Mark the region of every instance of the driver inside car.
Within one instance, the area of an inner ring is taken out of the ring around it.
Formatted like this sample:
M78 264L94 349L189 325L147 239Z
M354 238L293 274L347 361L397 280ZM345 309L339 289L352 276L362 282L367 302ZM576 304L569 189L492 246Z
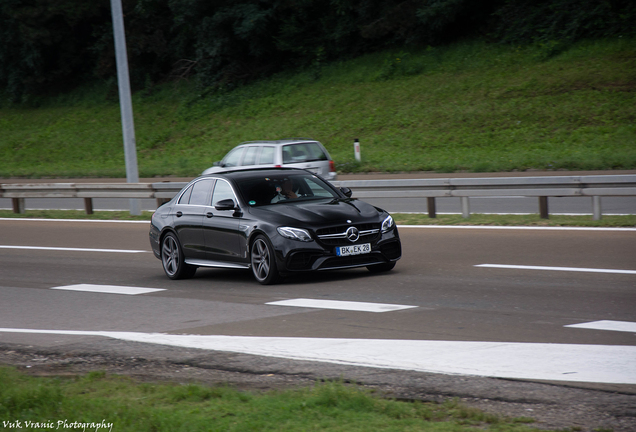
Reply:
M289 199L298 198L297 192L294 192L294 185L291 179L284 179L281 186L276 186L276 194L270 203L275 203L280 201Z

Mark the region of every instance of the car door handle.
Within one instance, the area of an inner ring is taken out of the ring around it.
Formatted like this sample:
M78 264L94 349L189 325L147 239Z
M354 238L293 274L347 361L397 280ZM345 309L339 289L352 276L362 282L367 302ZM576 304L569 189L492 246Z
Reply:
M211 218L213 217L213 213L211 212L207 212L206 215L207 218Z
M184 214L180 211L178 211L177 213L176 211L176 216L179 217L180 217Z

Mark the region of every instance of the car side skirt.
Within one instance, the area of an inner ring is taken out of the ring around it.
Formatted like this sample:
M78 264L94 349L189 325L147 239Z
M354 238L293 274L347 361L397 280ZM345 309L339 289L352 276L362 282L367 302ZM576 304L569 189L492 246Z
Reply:
M187 264L199 267L212 267L221 268L244 269L248 269L250 268L249 264L237 263L230 262L218 261L199 259L185 259L186 264Z

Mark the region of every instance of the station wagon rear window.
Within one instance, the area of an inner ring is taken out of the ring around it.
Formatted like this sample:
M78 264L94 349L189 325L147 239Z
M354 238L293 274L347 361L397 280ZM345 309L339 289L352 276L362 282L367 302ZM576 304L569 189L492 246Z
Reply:
M328 160L327 156L324 152L319 144L314 142L315 143L302 143L287 145L283 147L283 162L284 164L314 161Z

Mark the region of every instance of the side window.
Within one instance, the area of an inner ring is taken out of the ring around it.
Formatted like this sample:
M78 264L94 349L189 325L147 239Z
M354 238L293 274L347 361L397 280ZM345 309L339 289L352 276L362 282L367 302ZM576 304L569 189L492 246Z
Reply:
M192 192L190 197L189 204L194 205L207 205L209 195L213 180L202 180L195 183L192 188Z
M284 146L283 149L283 164L293 163L294 162L293 157L292 150L291 152L292 146Z
M228 154L223 161L223 166L226 167L231 167L238 166L245 147L241 147L233 150L229 153Z
M313 179L307 178L305 180L307 185L311 191L311 193L314 197L333 198L333 192L327 189L323 186L317 183Z
M246 149L242 164L243 165L255 165L256 163L256 157L259 146L251 146Z
M222 200L228 199L232 199L236 202L235 196L231 187L226 181L222 180L217 180L214 190L211 202L213 206L218 202Z
M275 148L271 146L264 146L262 148L260 157L259 162L260 165L269 164L274 164Z
M182 195L179 199L178 204L188 204L192 192L193 186L190 186Z

